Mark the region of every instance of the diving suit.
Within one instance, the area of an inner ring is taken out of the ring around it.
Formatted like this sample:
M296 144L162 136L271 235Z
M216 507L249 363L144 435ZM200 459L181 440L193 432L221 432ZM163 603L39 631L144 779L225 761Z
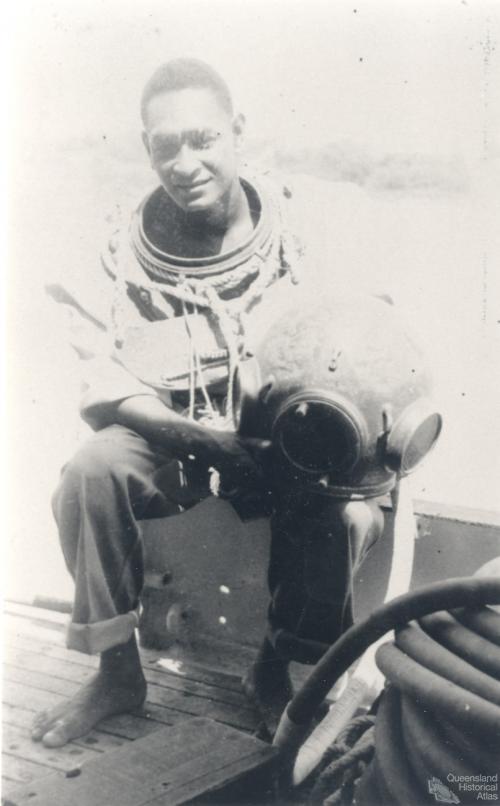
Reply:
M71 341L81 359L83 386L80 414L94 432L64 469L52 503L65 560L75 582L75 602L68 634L68 647L92 654L128 641L138 625L143 574L143 556L139 520L172 515L201 501L218 487L221 494L233 486L231 479L219 477L194 454L180 458L112 419L114 403L136 395L156 397L188 420L216 429L234 429L234 389L238 368L262 330L287 308L291 300L321 299L327 290L337 292L356 285L356 245L346 237L364 204L362 192L353 186L335 186L300 176L286 183L251 177L240 179L256 224L250 238L228 253L206 258L182 259L166 252L161 233L169 219L168 198L161 187L146 196L128 223L115 229L102 255L102 292L94 302L82 294L68 276L47 288L68 316ZM333 498L320 488L298 490L286 485L270 484L264 472L257 491L271 520L272 541L268 575L270 599L267 635L254 672L279 656L279 663L292 659L312 664L352 621L351 582L354 568L382 533L383 518L376 502ZM240 479L238 493L246 492Z

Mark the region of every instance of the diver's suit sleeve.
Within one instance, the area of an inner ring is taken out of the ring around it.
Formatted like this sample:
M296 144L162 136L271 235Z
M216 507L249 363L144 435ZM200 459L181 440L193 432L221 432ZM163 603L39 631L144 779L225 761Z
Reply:
M101 257L103 270L98 277L85 277L84 282L69 276L58 281L47 284L45 288L50 297L57 303L57 308L62 321L63 332L80 359L81 392L79 409L82 419L96 431L112 422L113 410L117 403L129 397L146 394L158 397L156 390L135 377L120 363L116 355L115 340L112 323L112 309L117 292L116 279L107 270L114 260L113 240L106 245ZM122 304L130 307L131 317L134 312L129 299L123 299Z

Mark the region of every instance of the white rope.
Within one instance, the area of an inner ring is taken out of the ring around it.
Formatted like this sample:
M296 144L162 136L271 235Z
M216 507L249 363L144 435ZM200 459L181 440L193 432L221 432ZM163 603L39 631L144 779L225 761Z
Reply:
M189 323L187 308L186 304L183 300L182 306L184 321L190 340L189 367L189 408L188 413L189 419L194 420L195 395L195 390L196 386L195 381L195 374L196 370L195 365L195 347Z
M194 345L196 366L200 385L207 409L208 416L215 421L216 417L216 413L209 395L203 375L203 368L199 351L197 345ZM198 308L195 304L194 310L195 314L198 314ZM191 336L192 340L193 336Z

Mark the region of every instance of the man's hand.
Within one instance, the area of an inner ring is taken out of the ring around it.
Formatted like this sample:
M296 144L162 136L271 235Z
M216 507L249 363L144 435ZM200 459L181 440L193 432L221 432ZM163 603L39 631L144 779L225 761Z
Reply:
M236 488L248 488L260 486L265 476L266 469L270 462L271 442L267 440L240 436L234 432L210 431L217 445L217 455L214 459L214 465L221 474L221 487L227 491Z
M224 489L232 489L236 487L260 486L264 476L264 466L269 463L271 445L269 441L253 438L244 438L231 431L222 431L192 422L168 408L156 397L145 395L124 399L118 406L114 415L114 421L135 431L151 442L161 445L174 456L184 461L195 458L197 462L208 467L212 466L219 470Z

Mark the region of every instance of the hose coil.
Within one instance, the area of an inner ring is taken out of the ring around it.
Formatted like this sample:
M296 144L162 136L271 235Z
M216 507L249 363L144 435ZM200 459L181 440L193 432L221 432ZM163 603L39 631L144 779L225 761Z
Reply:
M375 758L359 783L355 800L359 806L402 804L410 806L439 802L470 804L486 799L497 800L500 760L500 615L485 607L430 613L397 630L394 642L384 644L377 651L376 660L388 683L377 714L375 730Z

